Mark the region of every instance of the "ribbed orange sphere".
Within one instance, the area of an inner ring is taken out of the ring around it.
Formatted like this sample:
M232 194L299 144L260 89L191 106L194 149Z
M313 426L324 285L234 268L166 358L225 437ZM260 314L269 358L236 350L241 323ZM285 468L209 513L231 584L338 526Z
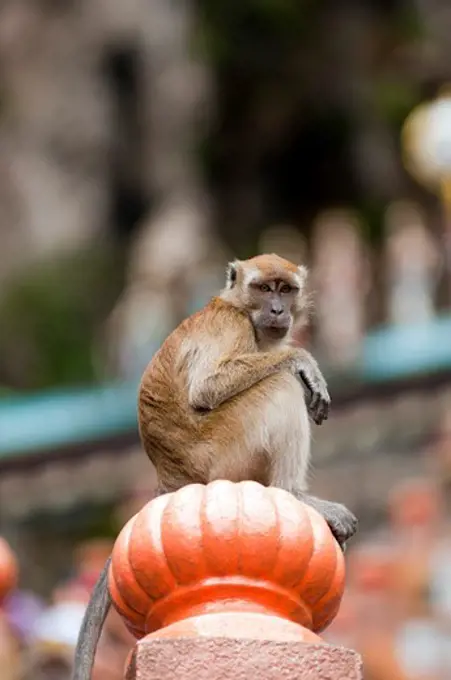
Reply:
M4 598L16 585L18 578L18 566L16 558L7 541L0 536L0 603Z
M191 485L151 501L125 525L114 546L109 577L110 592L115 606L136 638L158 631L157 636L190 635L233 635L249 637L265 637L270 626L278 628L275 637L320 641L314 633L323 630L336 615L343 595L345 571L343 554L323 518L314 510L283 490L264 487L254 482L235 483L220 480L207 485Z

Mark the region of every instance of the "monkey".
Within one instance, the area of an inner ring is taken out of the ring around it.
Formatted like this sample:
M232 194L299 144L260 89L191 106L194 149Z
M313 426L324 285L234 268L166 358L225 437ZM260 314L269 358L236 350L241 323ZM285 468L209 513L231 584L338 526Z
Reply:
M150 361L142 376L138 397L138 423L141 442L157 473L158 484L157 495L173 492L191 483L207 484L220 478L235 482L252 480L267 486L280 487L316 509L324 518L342 549L357 530L357 519L344 505L311 496L306 489L310 462L311 422L321 425L328 418L331 400L326 382L315 359L307 350L292 344L292 335L306 319L309 302L306 286L308 271L304 265L296 265L274 254L268 254L228 263L224 289L202 309L184 320L168 337ZM107 587L109 559L91 597L80 632L76 650L74 680L89 680L102 625L111 603Z

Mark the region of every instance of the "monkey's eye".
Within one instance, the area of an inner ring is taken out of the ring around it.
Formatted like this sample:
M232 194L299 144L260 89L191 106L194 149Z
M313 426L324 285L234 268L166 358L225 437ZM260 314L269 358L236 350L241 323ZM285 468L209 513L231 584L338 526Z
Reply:
M284 294L290 293L292 291L292 287L290 286L291 285L285 284L280 288L280 292Z
M263 292L269 292L270 290L270 286L268 284L264 283L260 285L260 290Z

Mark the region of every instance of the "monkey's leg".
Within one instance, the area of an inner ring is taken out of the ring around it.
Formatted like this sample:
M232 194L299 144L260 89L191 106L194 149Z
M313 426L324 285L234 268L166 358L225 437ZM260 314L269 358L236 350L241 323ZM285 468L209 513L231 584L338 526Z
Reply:
M85 613L79 633L75 652L74 665L72 680L90 680L94 663L95 655L97 647L101 634L104 623L111 606L111 600L108 588L108 574L111 558L108 559L98 579L93 591Z
M344 505L319 499L307 493L307 475L310 457L310 426L303 387L297 377L285 372L281 372L263 380L211 413L211 425L208 429L210 438L212 464L209 479L228 479L235 481L250 479L268 485L277 486L290 492L300 500L310 505L322 514L341 546L356 532L357 520ZM207 446L207 441L201 447Z

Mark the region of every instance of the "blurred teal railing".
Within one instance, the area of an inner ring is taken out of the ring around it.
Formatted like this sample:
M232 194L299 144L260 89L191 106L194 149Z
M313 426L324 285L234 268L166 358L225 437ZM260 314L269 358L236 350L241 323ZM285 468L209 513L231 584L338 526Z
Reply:
M0 400L0 458L53 449L84 441L94 441L105 437L136 430L137 426L137 383L131 384L114 384L97 388L65 390L54 390L28 396L12 396Z
M360 369L361 377L368 381L378 381L405 377L447 369L451 368L451 315L445 315L437 318L432 322L395 327L384 327L368 334L364 342Z
M86 441L94 442L114 435L137 431L137 383L118 383L95 388L64 390L54 390L29 396L17 395L0 399L0 460L59 448ZM426 325L416 325L401 327L385 327L368 334L364 342L361 360L357 373L359 380L368 383L384 381L451 369L451 316L444 316Z

